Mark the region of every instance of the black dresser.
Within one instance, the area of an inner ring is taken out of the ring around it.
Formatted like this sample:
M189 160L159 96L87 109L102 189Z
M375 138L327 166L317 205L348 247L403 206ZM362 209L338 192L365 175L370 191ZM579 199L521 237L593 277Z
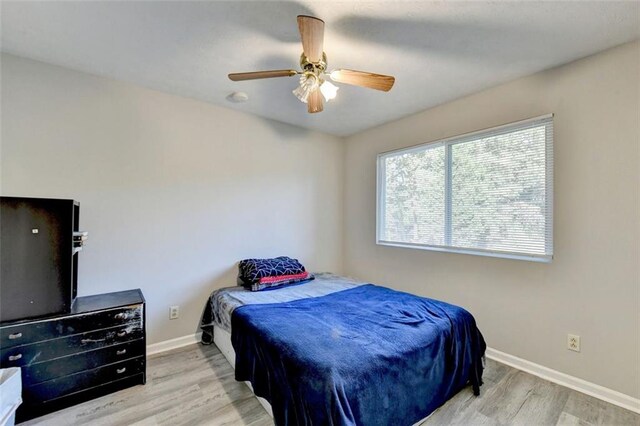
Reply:
M145 301L140 289L76 298L69 313L35 320L17 321L0 325L0 367L22 367L23 402L16 414L16 420L20 422L88 400L135 385L145 383L146 363Z

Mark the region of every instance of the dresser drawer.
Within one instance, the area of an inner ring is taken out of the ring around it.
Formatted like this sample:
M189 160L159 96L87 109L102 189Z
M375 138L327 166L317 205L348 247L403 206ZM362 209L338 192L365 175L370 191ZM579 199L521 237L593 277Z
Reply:
M102 348L139 339L144 336L143 322L139 321L125 325L71 336L32 344L0 350L0 367L4 368L11 367L21 367L73 354Z
M40 402L26 401L18 407L16 414L16 422L20 423L39 416L99 397L137 385L145 384L144 373L140 373L135 375L109 382L109 383L93 387L44 402Z
M36 401L44 402L93 387L105 384L130 376L144 372L144 357L139 357L133 359L116 363L51 380L32 386L25 387L23 390L23 398L26 404Z
M143 304L127 306L96 312L73 315L61 318L56 318L0 327L0 348L5 349L12 347L53 339L100 329L113 327L135 321L142 321L143 315Z
M92 351L67 356L48 361L34 363L28 366L22 367L22 379L23 387L34 385L45 381L96 368L106 365L141 356L145 356L145 346L143 338L131 342L119 344Z

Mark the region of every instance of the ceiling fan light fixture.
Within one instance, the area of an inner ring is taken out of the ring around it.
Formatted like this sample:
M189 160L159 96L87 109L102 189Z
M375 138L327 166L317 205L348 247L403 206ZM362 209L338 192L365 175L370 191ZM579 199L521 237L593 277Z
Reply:
M339 89L339 88L328 81L324 80L320 87L320 90L324 98L327 102L335 98Z
M300 83L298 87L291 92L302 102L307 104L308 99L312 92L318 88L319 84L319 80L317 76L313 73L309 72L305 72L300 78Z
M233 81L241 81L301 75L298 87L291 92L302 102L307 104L307 112L313 114L323 111L323 102L328 102L336 97L338 88L327 80L330 79L338 83L362 87L387 92L393 87L396 78L392 76L348 69L339 69L327 74L327 56L323 50L324 36L324 21L313 16L299 15L297 21L303 50L300 56L300 71L292 69L269 70L228 74L228 78Z

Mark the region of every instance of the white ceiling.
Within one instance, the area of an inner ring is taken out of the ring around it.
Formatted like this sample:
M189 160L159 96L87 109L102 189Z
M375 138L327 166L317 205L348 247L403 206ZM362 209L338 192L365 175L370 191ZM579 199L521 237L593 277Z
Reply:
M337 135L348 135L524 75L571 61L640 37L640 2L414 2L392 1L364 2L247 2L241 1L213 2L74 2L70 1L26 2L1 1L2 51L117 79ZM297 14L315 15L325 20L325 47L330 69L341 67L394 75L397 83L389 93L342 85L336 100L326 104L324 112L312 115L291 93L297 83L297 77L234 83L227 79L226 73L297 67L301 50L296 21ZM230 103L225 97L234 90L247 91L251 100L241 104Z

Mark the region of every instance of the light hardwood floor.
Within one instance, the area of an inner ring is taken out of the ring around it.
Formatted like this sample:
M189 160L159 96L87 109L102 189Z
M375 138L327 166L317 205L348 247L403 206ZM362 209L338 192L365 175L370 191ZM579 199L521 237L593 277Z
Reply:
M128 389L33 420L23 425L135 425L139 426L170 425L273 425L272 420L245 384L236 382L231 366L215 346L192 345L184 348L149 357L147 385ZM480 397L474 397L470 388L460 392L423 422L420 426L448 425L640 425L640 415L631 412L492 361L488 359Z

